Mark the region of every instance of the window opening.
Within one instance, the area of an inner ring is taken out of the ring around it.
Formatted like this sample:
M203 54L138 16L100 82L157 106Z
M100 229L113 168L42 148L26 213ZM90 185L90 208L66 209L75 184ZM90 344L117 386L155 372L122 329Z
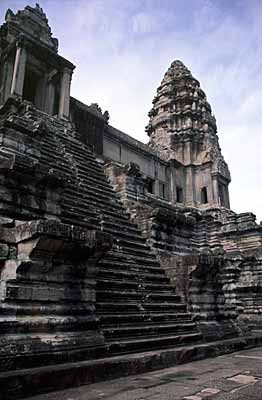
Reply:
M166 188L165 183L160 182L159 185L159 191L160 197L164 199L165 197L166 199Z
M207 187L203 187L201 190L201 203L203 204L207 204L208 202L208 200Z
M182 203L183 201L183 190L182 188L177 186L176 189L176 200L178 203Z
M32 102L34 105L36 98L37 90L39 86L40 76L33 71L28 68L26 68L24 83L23 92L23 98L28 101Z
M147 191L152 194L154 194L154 180L150 179L148 179L147 184Z

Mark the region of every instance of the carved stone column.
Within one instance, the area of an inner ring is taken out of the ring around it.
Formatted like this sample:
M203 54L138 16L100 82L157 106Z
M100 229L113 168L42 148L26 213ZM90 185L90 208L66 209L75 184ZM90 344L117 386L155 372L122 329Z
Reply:
M191 163L192 162L191 157L191 141L190 139L186 139L184 145L184 160L183 160L186 165Z
M186 187L185 200L184 198L185 203L189 206L194 206L195 202L195 194L194 175L194 170L191 166L186 169Z
M27 56L26 49L20 44L22 43L17 43L16 55L15 60L11 89L11 94L15 94L21 96L23 95L24 80L25 76L26 62Z
M172 165L170 169L170 199L171 203L173 203L174 205L176 197L175 192L175 173L173 165Z
M220 202L219 199L218 182L217 177L216 175L213 175L212 178L213 192L212 190L213 196L213 202L217 205L219 205Z
M70 95L70 88L71 82L72 70L68 68L65 68L62 75L61 84L60 100L59 105L59 117L62 118L68 118L69 116Z

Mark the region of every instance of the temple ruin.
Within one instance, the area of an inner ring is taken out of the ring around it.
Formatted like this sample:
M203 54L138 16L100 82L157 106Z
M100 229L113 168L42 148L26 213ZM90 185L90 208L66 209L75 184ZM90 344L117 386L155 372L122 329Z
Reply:
M229 193L230 173L220 149L215 118L201 85L181 61L174 61L168 69L154 97L148 125L149 145L143 144L110 125L108 111L103 113L97 104L86 105L70 96L71 79L75 66L58 54L58 40L53 38L45 12L37 5L14 13L9 9L0 30L0 264L0 375L1 399L14 399L124 375L133 374L232 351L261 343L262 314L262 228L252 213L236 213L230 209Z

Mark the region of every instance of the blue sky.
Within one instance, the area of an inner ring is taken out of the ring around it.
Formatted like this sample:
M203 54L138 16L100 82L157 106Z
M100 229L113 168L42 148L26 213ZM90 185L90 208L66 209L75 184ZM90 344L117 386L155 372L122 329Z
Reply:
M110 123L116 127L145 142L147 138L144 128L148 121L147 114L151 107L152 100L165 71L174 59L181 59L200 82L207 96L217 120L220 143L224 156L230 167L232 178L230 186L231 206L236 212L252 211L257 215L258 220L262 220L262 131L261 127L262 117L262 0L85 0L43 0L40 4L46 13L54 36L59 39L59 53L69 59L77 66L73 76L72 87L72 95L85 103L98 102L103 109L108 109L110 114ZM36 3L29 0L0 0L0 17L3 22L5 12L8 7L14 11Z

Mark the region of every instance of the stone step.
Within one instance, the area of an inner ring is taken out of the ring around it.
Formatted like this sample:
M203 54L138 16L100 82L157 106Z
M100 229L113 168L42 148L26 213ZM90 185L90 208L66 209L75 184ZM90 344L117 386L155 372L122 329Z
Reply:
M116 206L115 211L116 215L118 211L125 213L123 206L119 203L121 202L116 202L112 195L106 192L103 193L90 185L84 184L80 181L78 181L77 184L77 189L80 196L81 194L81 203L86 204L90 201L95 200L96 202L101 199L101 204L99 208L103 208L101 205L107 204L105 205L111 204ZM75 191L71 190L75 187L74 186L70 187L70 186L65 190L69 197L71 194L71 197L75 198Z
M76 160L80 163L86 163L87 161L92 164L96 165L96 168L99 164L96 161L94 156L92 152L91 154L86 147L83 149L79 149L79 145L76 147L78 147L77 149L73 147L70 150ZM67 148L68 150L68 147ZM79 151L80 150L82 151Z
M59 331L41 333L37 332L24 333L4 334L0 335L0 374L6 371L13 373L17 369L38 367L54 364L59 364L66 362L78 361L98 358L104 356L105 352L105 345L101 334L96 335L96 331L89 330L59 332ZM0 383L1 390L0 395L2 400L2 387Z
M84 154L86 158L91 160L95 160L95 158L89 147L84 144L76 139L74 138L69 137L61 132L58 132L57 136L61 139L64 144L67 151L74 155L77 154Z
M161 268L159 263L151 252L151 258L150 256L146 258L142 257L139 255L133 254L129 254L126 252L118 250L113 249L109 251L108 251L106 255L103 259L104 260L111 260L111 262L115 261L115 264L123 262L123 261L135 263L136 265L140 265L147 268L148 268L149 265L152 271L155 267L155 271L159 273L159 271L163 271L164 272Z
M81 299L83 303L88 303L92 302L92 293L90 290L95 284L91 278L90 281L86 282L81 281L81 284L74 282L65 285L63 282L58 283L29 280L25 281L8 280L7 287L6 300L10 302L21 302L27 301L37 302L35 301L52 303L77 302Z
M200 333L192 333L177 335L173 334L167 335L162 336L158 335L154 337L137 338L122 340L116 341L118 340L107 341L108 350L110 354L132 353L156 349L160 349L182 345L196 343L202 339L202 335Z
M64 206L65 204L68 211L82 212L85 217L89 217L92 218L96 217L98 220L99 216L95 207L91 207L87 208L79 207L76 201L70 199L69 200L68 195L64 201Z
M89 221L79 220L79 214L66 213L66 215L62 215L61 218L61 222L65 223L66 224L78 226L85 228L97 230L98 224L98 222L96 218L94 216L93 220L91 217Z
M103 327L103 332L107 342L110 342L114 337L114 340L125 340L125 338L129 340L136 339L137 342L144 338L153 338L157 336L166 335L198 333L195 323L191 322L181 322L167 323L163 324L163 321L161 324L157 323L153 324L149 323L140 324L125 326L118 327L118 326Z
M0 303L0 315L4 315L11 316L13 318L21 316L26 318L32 314L32 316L39 315L41 314L45 316L64 316L68 317L73 315L74 317L79 315L84 316L94 314L95 308L93 304L83 303L81 301L72 303L68 302L63 304L56 304L45 302L24 301L18 304L15 302L6 302Z
M69 167L64 157L57 157L51 153L51 155L49 152L42 150L41 151L41 162L42 162L46 165L44 166L49 166L49 165L55 168L57 168L57 166L59 166L59 170L63 173L69 176L71 175L71 172L72 166Z
M100 300L120 299L135 299L143 301L143 307L145 301L148 302L151 300L157 302L171 301L172 302L180 302L180 297L172 292L172 288L170 291L155 292L157 291L151 292L137 289L135 290L111 290L109 287L108 290L100 288L99 281L98 279L96 294L97 292L97 300L102 301Z
M140 374L154 370L167 368L180 364L242 350L243 349L261 345L262 341L262 334L255 336L251 336L214 342L189 344L160 350L151 350L134 354L124 354L117 356L79 362L70 362L58 365L48 365L41 367L0 373L1 400L17 400L23 397L36 396L36 395L53 391L64 390L70 388L125 376L130 376Z
M192 321L192 316L190 313L178 312L149 312L141 311L140 313L136 312L136 313L129 312L129 313L124 312L120 313L111 313L99 314L99 319L105 328L109 325L115 324L118 326L121 322L121 326L123 327L130 324L132 322L139 324L139 323L150 322L157 322L161 323L166 322L173 322L177 321L186 322Z
M54 329L57 333L59 332L89 330L97 329L98 323L97 317L91 316L83 316L75 314L74 316L40 316L42 317L28 315L24 316L8 317L0 318L0 322L1 330L0 336L6 333L11 334L26 333L30 332L35 333L41 333L54 332Z
M96 194L95 190L92 191L91 188L88 192L85 188L78 189L79 195L82 198L81 203L77 202L76 195L76 187L68 187L65 193L65 197L64 202L66 203L67 199L75 202L76 206L84 210L91 206L97 209L97 211L101 209L103 210L103 213L107 213L108 210L112 216L121 214L126 215L121 205L115 204L113 199L109 199L105 197L104 198Z
M154 283L152 283L147 281L145 276L140 276L140 280L126 280L128 279L123 280L119 280L112 278L105 278L101 273L99 274L103 276L102 277L98 277L97 289L105 288L110 287L110 289L117 290L132 290L130 289L139 290L143 290L148 291L152 290L165 291L170 290L170 284Z
M131 259L138 260L136 264L142 264L140 265L146 264L146 261L151 262L155 259L152 257L152 253L148 250L147 249L139 248L139 246L133 247L128 245L128 243L120 240L121 239L115 238L114 239L113 248L112 246L111 253L109 251L107 256L106 254L104 258L108 258L109 255L113 252L120 252L126 257Z
M72 167L67 165L64 155L59 152L54 151L54 150L51 145L50 148L50 149L45 146L46 147L41 147L41 161L48 165L51 164L57 166L57 165L61 166L65 172L69 173Z
M115 198L115 193L106 180L105 182L104 180L100 181L98 180L96 174L94 178L93 176L89 174L85 174L84 177L78 177L79 182L81 182L81 186L85 186L83 187L88 188L90 187L90 183L93 185L95 185L95 188L98 193L100 193L105 196L106 195L111 198ZM121 204L121 201L117 199L115 199L117 202Z
M141 235L141 233L138 228L137 225L131 222L126 213L124 214L120 214L116 215L113 213L109 212L105 213L102 211L100 211L101 216L102 214L101 223L102 225L107 226L119 228L122 230L135 232Z
M133 241L119 237L115 237L114 244L114 248L118 250L124 250L129 254L141 255L143 257L147 257L152 258L152 254L148 245L144 243ZM107 232L106 230L103 231Z
M146 239L140 235L129 231L130 230L125 231L119 227L116 227L112 228L105 225L107 224L103 224L104 229L102 230L113 236L120 236L120 235L126 240L134 242L138 242L144 244L146 244Z
M163 271L159 265L158 269L157 267L146 266L139 264L138 264L134 261L129 259L129 260L121 262L120 264L116 263L114 259L110 259L109 256L106 258L102 258L104 259L100 260L98 265L101 266L101 272L102 273L98 272L98 276L103 275L103 270L108 268L109 269L115 271L116 275L118 273L132 273L136 275L141 274L146 276L147 274L154 275L155 275L156 279L163 277L163 279L167 283L166 278L168 279L165 274L164 269Z
M100 165L94 160L87 159L85 156L82 160L80 154L76 154L75 156L74 154L74 159L76 162L79 168L79 173L81 174L85 174L87 171L90 172L92 171L93 175L95 172L98 176L105 177L104 172Z
M65 206L66 205L68 204L84 213L91 209L95 211L97 215L101 215L99 212L102 203L103 207L103 211L106 213L109 212L113 213L116 212L114 205L111 205L109 201L105 204L102 199L100 200L97 196L96 199L89 198L91 199L85 204L84 202L79 203L72 194L73 190L73 189L74 188L70 189L65 193L63 202ZM119 212L123 212L123 210L119 208ZM101 219L101 217L99 217L99 222ZM79 195L82 196L81 192ZM76 191L73 192L76 194Z
M103 170L99 164L94 160L90 160L86 158L82 161L79 161L78 156L73 155L73 159L75 164L76 165L78 170L79 176L82 176L85 180L85 174L89 175L89 174L100 178L104 181L107 182L107 176L105 175Z
M100 173L99 173L91 169L91 167L85 166L87 167L83 168L77 164L76 165L76 170L78 179L83 183L83 186L89 182L90 182L90 179L95 179L98 184L100 189L114 197L115 197L116 201L119 201L117 197L112 192L112 187L110 187L107 176L105 176L101 170ZM111 191L107 190L111 188Z
M72 210L68 210L64 209L61 214L62 222L67 223L73 224L75 220L75 225L85 226L89 226L89 227L93 224L96 229L98 223L97 218L95 215L86 217L85 214L81 214L73 209Z
M98 189L99 189L105 193L107 193L110 195L112 195L112 190L113 190L110 186L107 179L106 180L104 179L102 180L95 176L96 177L94 177L90 175L86 175L83 179L84 179L86 185L94 186ZM79 179L79 181L83 178Z
M147 312L159 312L157 313L164 312L162 313L171 312L186 312L187 306L180 302L159 302L141 303L135 302L131 300L122 302L121 299L114 303L112 300L108 301L102 301L99 299L97 299L96 306L97 312L98 310L98 315L103 314L106 312L110 313L121 312L142 312L140 313Z
M115 198L116 203L120 203L120 200L118 199L108 181L107 177L95 174L90 171L86 171L85 173L82 173L77 165L73 164L72 165L72 169L79 183L80 182L81 183L81 187L86 187L84 188L92 187L101 193L105 195L106 194L112 198Z
M146 282L150 282L158 284L158 283L165 284L170 284L169 278L163 274L156 274L158 273L150 274L151 273L145 271L140 268L132 266L128 268L127 264L126 266L125 264L126 269L124 270L117 269L103 268L100 263L98 276L102 275L101 276L106 279L113 279L120 280L124 281L125 279L130 280L134 280L145 279Z
M121 232L121 231L120 227L119 230L115 230L114 234L116 242L122 245L122 247L133 248L139 248L145 252L150 253L151 257L153 256L152 251L150 247L142 236L138 237L134 235L131 233L130 235L128 231L127 230L127 234L123 236ZM112 236L112 230L107 230L107 228L103 226L103 231L110 233L110 231Z

